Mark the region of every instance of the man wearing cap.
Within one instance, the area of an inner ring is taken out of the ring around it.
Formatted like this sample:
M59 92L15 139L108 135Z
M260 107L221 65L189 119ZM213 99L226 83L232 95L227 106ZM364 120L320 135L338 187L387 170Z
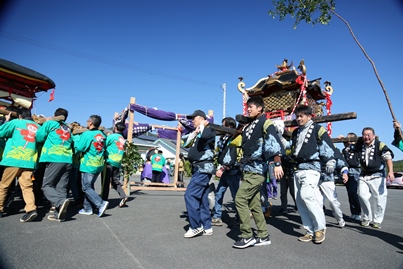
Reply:
M192 120L195 130L182 138L186 139L185 146L189 146L188 159L192 166L192 176L185 193L185 202L190 224L190 228L184 235L185 238L191 238L201 234L208 235L212 235L213 231L211 227L211 218L208 199L209 183L211 177L215 172L214 161L214 151L216 131L208 127L209 122L207 120L206 114L200 110L195 110L192 115L187 115L186 118Z

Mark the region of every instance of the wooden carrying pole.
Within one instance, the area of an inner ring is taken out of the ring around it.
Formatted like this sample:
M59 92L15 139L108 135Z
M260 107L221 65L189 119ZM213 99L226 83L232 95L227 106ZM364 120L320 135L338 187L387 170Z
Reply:
M320 123L331 122L346 120L351 119L355 119L358 117L357 116L356 112L345 112L347 113L334 114L330 115L318 116L312 118L312 121L316 123ZM286 127L291 127L296 126L298 125L295 120L286 120L288 121L284 121L285 128Z
M0 114L7 115L11 113L12 116L17 117L17 113L13 111L9 111L5 109L1 108L0 109Z
M312 120L313 122L318 123L330 122L346 120L351 119L356 119L357 117L356 113L354 112L349 112L347 113L343 113L330 115L320 116L313 117ZM235 134L236 130L236 129L226 127L216 124L209 124L209 126L219 132L224 133ZM295 120L285 120L284 123L285 127L291 127L296 126L298 125Z

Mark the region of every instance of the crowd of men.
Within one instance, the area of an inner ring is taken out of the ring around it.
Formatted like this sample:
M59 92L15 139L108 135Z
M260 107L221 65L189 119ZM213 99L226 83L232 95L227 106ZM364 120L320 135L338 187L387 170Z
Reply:
M297 127L287 139L284 134L284 126L267 118L264 112L264 103L261 97L250 97L247 102L248 117L226 118L222 120L222 126L236 130L233 134L221 134L216 148L216 130L212 128L204 111L198 110L186 117L192 120L195 131L182 137L189 148L187 157L192 166L192 175L184 196L190 227L183 237L190 238L200 235L213 235L213 226L221 226L223 196L229 186L236 208L236 221L239 225L241 236L232 246L241 249L251 246L263 246L271 244L265 218L270 215L271 206L267 198L266 181L281 181L282 212L287 213L287 189L289 188L306 233L297 239L302 242L323 243L326 235L326 222L323 208L325 199L329 200L329 204L334 216L342 228L345 224L335 189L334 174L340 174L347 189L352 219L361 221L361 225L380 229L384 217L387 199L386 177L393 181L393 152L376 137L374 128L364 127L361 138L352 132L347 135L348 141L341 152L335 147L325 128L313 122L312 108L304 105L295 108ZM17 117L6 115L5 120L0 126L0 148L3 152L0 164L0 217L6 216L5 203L17 177L25 204L25 213L19 221L28 222L37 218L37 204L45 198L52 205L47 218L52 221L64 221L70 201L68 194L70 189L79 214L88 215L97 214L100 218L108 207L109 183L120 194L119 208L124 206L128 198L122 187L119 172L126 142L122 134L126 127L124 123L116 123L112 134L107 135L99 129L102 119L97 115L91 115L87 121L87 131L73 135L71 126L65 123L69 112L61 107L54 112L55 118L47 120L42 126L33 121L30 110L22 108L16 111ZM212 215L208 197L212 174L220 178L215 194L215 204ZM400 124L394 121L395 137L393 144L401 149ZM104 168L102 191L100 195L94 190L94 184ZM161 169L165 160L156 153L154 163ZM183 184L184 159L181 154L180 163L180 184ZM153 169L153 181L160 182L160 169ZM256 233L252 231L251 219L256 223Z
M28 222L34 220L37 216L37 205L47 200L51 205L47 219L53 221L65 221L67 209L71 200L67 197L70 189L79 214L90 215L96 212L99 218L103 215L108 206L109 183L119 193L121 200L119 206L124 206L128 198L122 188L119 170L124 152L125 140L122 134L126 127L124 123L117 123L114 127L113 134L106 135L103 131L99 130L102 120L99 115L91 115L86 122L86 131L73 135L71 126L64 123L68 116L68 110L59 107L54 114L54 118L46 121L42 126L33 121L30 109L21 108L14 111L17 117L13 117L11 113L5 116L5 120L0 127L0 140L3 145L2 149L0 191L0 217L6 216L5 207L6 200L13 188L17 177L25 204L25 214L20 218L20 222ZM93 185L105 166L106 170L103 177L103 187L101 195L95 192Z
M313 242L319 244L325 241L326 225L323 202L327 199L334 216L342 228L345 224L335 188L334 175L339 174L347 188L352 219L360 221L362 226L370 226L379 230L384 217L387 197L386 178L394 181L393 164L393 152L376 137L374 129L370 127L363 128L361 138L353 133L347 135L348 139L342 152L335 147L325 128L313 122L312 107L302 105L295 108L295 115L298 126L292 133L291 138L285 138L283 125L266 118L263 99L259 97L250 97L247 102L248 117L237 117L238 125L232 117L223 118L222 126L238 130L233 134L222 134L215 150L216 130L211 127L203 111L197 110L186 118L193 120L195 132L183 137L185 144L189 146L188 159L192 165L192 176L185 192L185 200L190 226L184 237L191 238L200 235L213 235L212 226L223 226L221 217L224 192L229 188L236 207L236 221L240 226L241 237L232 246L241 249L251 246L271 245L265 219L270 214L271 204L264 198L266 180L274 180L285 181L281 185L285 190L281 190L282 202L282 212L287 213L287 188L289 188L306 233L297 239L302 242ZM215 204L212 215L209 210L208 201L209 182L213 174L220 178L215 195ZM256 223L256 233L252 231L251 220ZM401 145L396 134L394 145ZM215 153L219 166L214 167ZM396 122L394 128L401 128Z

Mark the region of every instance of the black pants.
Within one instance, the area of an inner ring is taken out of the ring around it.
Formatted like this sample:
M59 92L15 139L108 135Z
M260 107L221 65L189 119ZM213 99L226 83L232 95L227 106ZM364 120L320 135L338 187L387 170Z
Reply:
M152 182L162 182L161 178L162 172L153 170L152 173Z
M121 198L125 198L126 194L123 189L122 186L120 179L120 169L111 165L107 164L105 172L102 176L102 187L101 196L102 200L107 201L108 199L109 194L110 184L112 184L112 186L118 193L120 197Z
M294 177L293 179L292 175L286 174L280 181L280 192L281 206L281 210L287 210L288 202L287 192L289 188L289 190L290 194L294 202L295 208L296 206L294 182Z
M178 182L180 182L182 183L177 185L180 187L184 187L184 183L183 185L184 179L184 171L178 171Z
M349 174L348 180L345 184L347 191L350 208L351 214L354 215L360 215L361 213L361 207L359 202L358 191L358 179L359 175L352 174L352 175Z
M34 172L34 176L35 180L33 182L33 190L35 198L35 203L38 207L39 206L43 205L44 195L42 189L43 179L46 166L46 163L39 163L38 161L37 167Z
M64 163L47 163L44 174L42 186L42 190L46 198L51 202L52 206L60 207L67 197L67 189L69 181L71 169L72 169L72 164Z
M84 200L84 192L82 191L81 176L81 172L80 172L78 167L74 167L71 172L70 174L69 185L69 189L70 189L75 202L75 205L80 208L81 208Z

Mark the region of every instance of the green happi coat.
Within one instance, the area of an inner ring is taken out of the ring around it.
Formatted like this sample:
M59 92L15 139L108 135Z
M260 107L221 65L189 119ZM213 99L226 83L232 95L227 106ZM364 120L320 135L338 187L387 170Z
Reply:
M6 142L7 141L3 138L0 138L0 162L4 151L4 150Z
M165 158L161 155L163 154L154 154L151 158L152 170L155 171L162 172L163 168L163 167L165 164Z
M77 153L81 152L84 154L80 160L80 167L79 169L81 172L94 174L99 173L102 171L104 163L105 136L103 132L96 129L86 131L80 135L75 135L73 136L75 152Z
M2 160L0 163L0 165L14 167L34 169L36 165L37 158L36 139L36 134L40 126L32 120L20 119L15 119L0 126L0 138L8 138L3 154Z
M40 156L39 162L66 163L72 164L72 141L71 132L68 126L62 121L58 122L53 120L48 120L50 121L46 121L38 131L36 137L38 142L44 142Z
M122 165L121 164L123 156L125 143L125 139L123 137L120 133L114 133L116 134L111 134L107 136L105 147L106 146L105 154L106 152L106 162L111 165L118 168Z

